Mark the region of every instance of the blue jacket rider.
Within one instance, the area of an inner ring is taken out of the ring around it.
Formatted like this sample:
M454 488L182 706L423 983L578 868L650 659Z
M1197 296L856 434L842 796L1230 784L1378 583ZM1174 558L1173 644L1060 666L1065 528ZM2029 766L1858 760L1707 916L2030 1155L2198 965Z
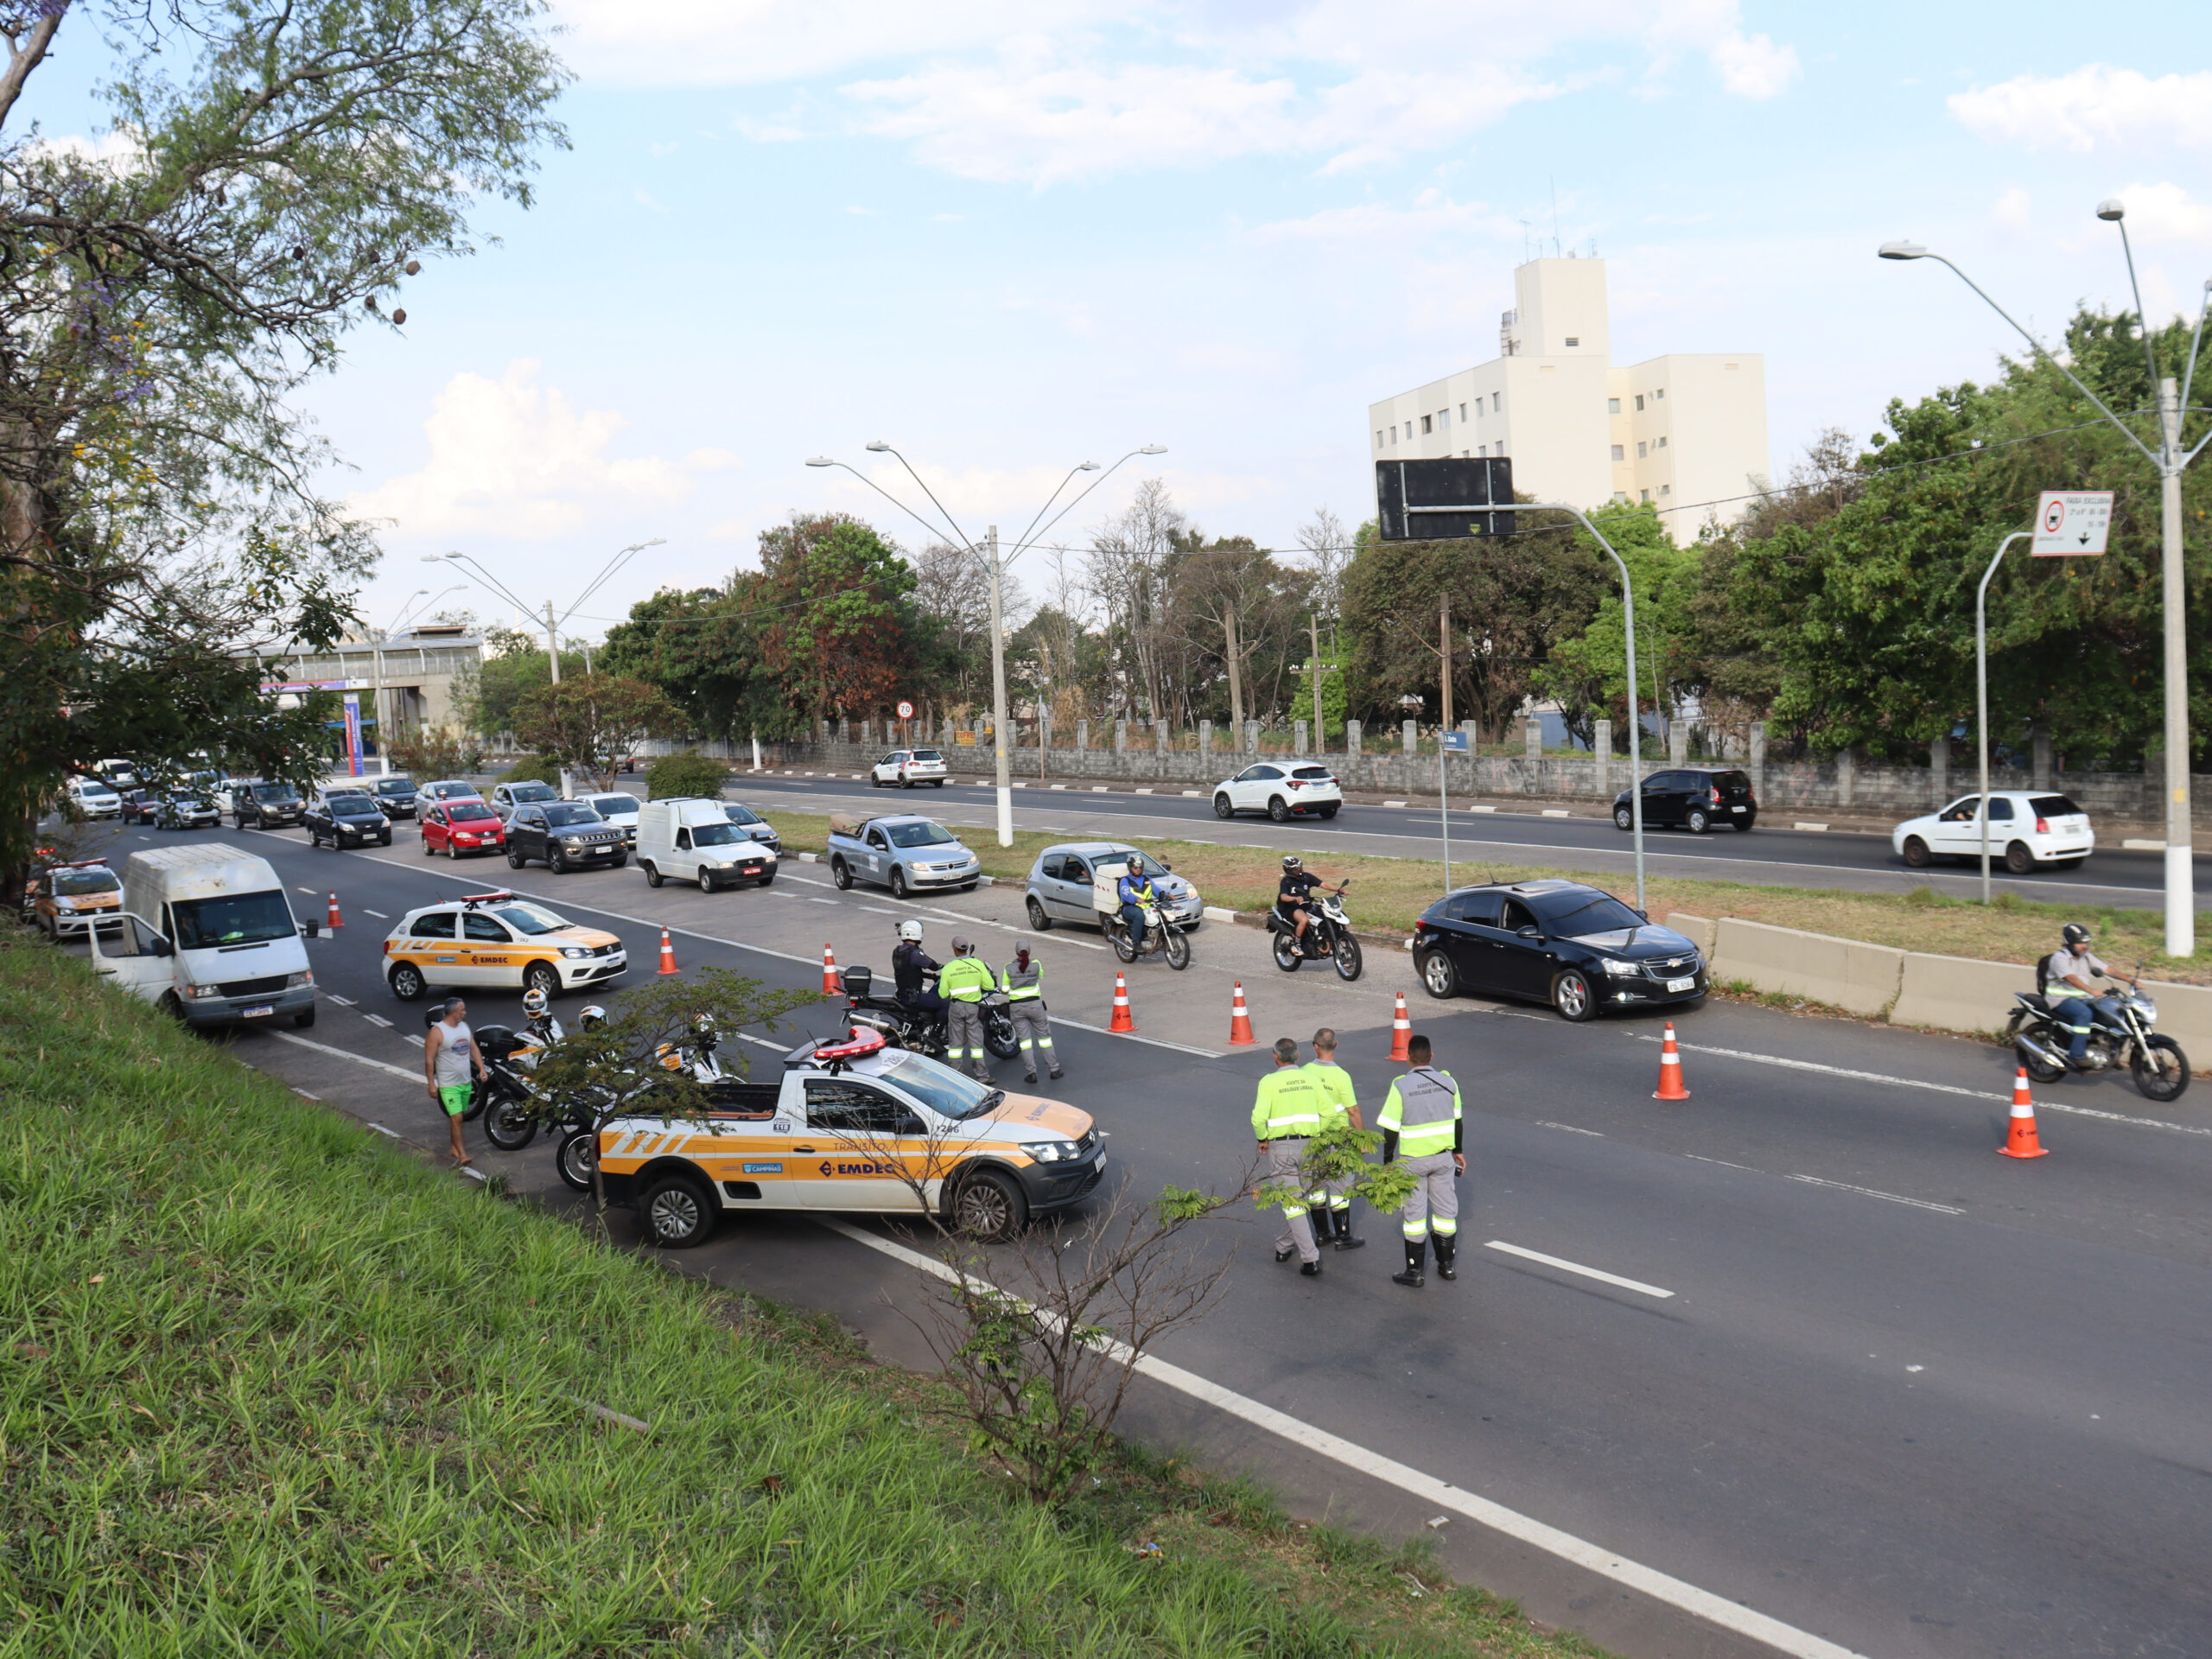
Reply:
M1146 925L1141 906L1157 907L1157 899L1149 877L1133 868L1126 868L1117 884L1117 895L1121 902L1121 914L1128 928L1134 950L1142 951L1146 940Z

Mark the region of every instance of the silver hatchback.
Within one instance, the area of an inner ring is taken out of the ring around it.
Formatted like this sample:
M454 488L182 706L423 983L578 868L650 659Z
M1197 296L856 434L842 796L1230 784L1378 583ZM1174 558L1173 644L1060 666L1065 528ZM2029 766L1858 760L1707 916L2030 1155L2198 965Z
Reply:
M1056 922L1099 925L1093 898L1093 868L1101 856L1125 857L1152 878L1165 917L1187 931L1202 922L1205 903L1195 887L1185 879L1173 874L1169 867L1128 843L1101 842L1057 844L1042 849L1026 880L1026 907L1032 927L1047 931Z

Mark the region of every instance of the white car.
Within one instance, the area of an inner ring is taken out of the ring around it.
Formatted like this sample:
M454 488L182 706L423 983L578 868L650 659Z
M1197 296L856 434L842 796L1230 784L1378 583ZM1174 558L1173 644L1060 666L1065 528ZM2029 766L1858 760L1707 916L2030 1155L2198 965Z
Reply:
M1212 799L1217 817L1228 820L1241 811L1264 811L1275 823L1307 816L1332 820L1344 803L1340 785L1327 767L1310 761L1260 762L1217 785Z
M947 777L947 766L941 751L933 748L899 749L888 753L873 767L872 786L911 788L924 783L941 789Z
M2094 834L2087 814L2066 796L2045 791L1992 791L1988 817L1988 845L1992 862L2019 874L2040 867L2068 868L2076 867L2094 850ZM1960 798L1937 813L1905 821L1892 830L1892 848L1909 868L1923 868L1942 857L1979 861L1983 831L1979 793Z
M67 785L69 799L83 817L89 819L119 818L122 812L122 798L116 790L97 779L83 777L72 777Z
M605 821L623 829L626 845L635 846L640 803L634 796L625 793L594 793L578 794L572 799L594 808Z

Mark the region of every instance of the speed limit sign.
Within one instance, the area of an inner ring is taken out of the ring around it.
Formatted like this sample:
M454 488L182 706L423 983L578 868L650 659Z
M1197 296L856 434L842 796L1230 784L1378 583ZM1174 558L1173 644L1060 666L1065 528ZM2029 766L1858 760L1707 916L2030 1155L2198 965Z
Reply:
M914 705L909 701L901 700L896 706L896 714L900 720L908 720L913 718L915 712Z

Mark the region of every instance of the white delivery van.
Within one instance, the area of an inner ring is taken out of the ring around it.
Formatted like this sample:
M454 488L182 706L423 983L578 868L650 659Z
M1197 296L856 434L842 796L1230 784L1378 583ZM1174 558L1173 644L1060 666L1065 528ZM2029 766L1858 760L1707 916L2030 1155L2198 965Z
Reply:
M286 1018L299 1027L314 1024L315 989L302 939L318 933L317 925L297 922L278 877L266 860L220 843L200 842L132 853L124 867L122 911L106 912L89 928L94 971L197 1026L255 1024Z
M646 801L638 812L634 853L650 886L658 887L667 879L695 880L702 891L749 880L766 887L772 882L779 868L778 854L730 821L724 802L716 799L677 797Z

